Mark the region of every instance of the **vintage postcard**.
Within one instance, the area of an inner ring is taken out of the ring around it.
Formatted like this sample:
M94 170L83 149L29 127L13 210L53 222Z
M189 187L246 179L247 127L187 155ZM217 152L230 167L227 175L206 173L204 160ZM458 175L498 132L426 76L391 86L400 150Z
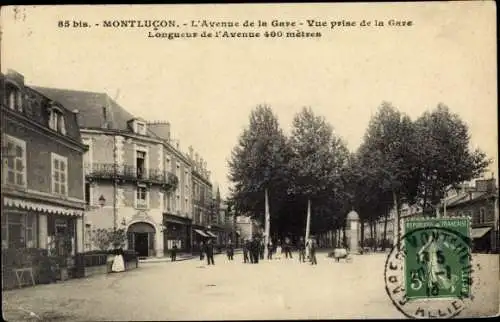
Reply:
M442 2L322 3L2 6L1 11L1 72L0 76L1 130L2 313L7 321L63 321L389 319L476 318L497 316L500 309L498 178L498 121L496 8L493 1Z

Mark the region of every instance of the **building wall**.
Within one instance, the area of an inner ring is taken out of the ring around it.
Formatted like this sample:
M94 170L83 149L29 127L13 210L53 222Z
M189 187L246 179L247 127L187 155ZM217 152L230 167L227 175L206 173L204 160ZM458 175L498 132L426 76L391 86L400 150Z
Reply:
M493 200L482 200L484 201L477 202L459 207L448 209L446 211L446 216L470 216L472 225L479 224L493 224L495 220L495 213L494 204ZM481 222L480 218L480 214L481 208L484 209L485 216L485 220Z
M79 200L83 200L83 192L82 159L82 154L62 144L53 137L46 135L42 135L41 133L30 128L23 127L11 122L7 121L3 130L4 133L23 141L26 143L26 176L28 190L30 189L46 193L52 193L52 174L51 153L55 153L59 155L67 158L68 175L67 182L68 197L75 198Z

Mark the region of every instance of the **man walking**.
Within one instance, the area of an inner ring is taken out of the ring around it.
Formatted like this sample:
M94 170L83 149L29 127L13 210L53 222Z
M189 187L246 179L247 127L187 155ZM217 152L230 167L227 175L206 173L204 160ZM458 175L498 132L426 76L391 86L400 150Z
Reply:
M269 242L267 246L268 252L267 258L268 260L272 260L273 246L272 242L270 239Z
M200 260L201 262L204 258L204 251L205 245L203 241L200 241L199 244Z
M232 244L230 240L227 246L227 254L228 260L233 260L234 249Z
M176 244L175 242L172 248L171 255L171 260L172 262L176 261L176 256L178 248Z
M287 237L285 240L285 256L286 258L290 257L291 259L293 258L292 255L291 250L290 239Z
M206 244L205 251L207 258L207 265L211 265L210 264L214 265L214 259L213 255L214 250L213 246L212 241L213 240L209 239Z
M305 262L305 245L303 237L300 237L299 244L298 242L299 258L299 262Z
M311 265L317 265L316 254L316 249L317 247L315 239L311 239L310 247L310 251Z
M263 260L264 260L265 248L266 247L265 242L262 238L259 243L259 251L260 259Z
M249 245L248 240L245 240L244 244L243 242L243 251L244 259L244 263L246 263L250 262L249 255Z
M254 237L252 242L251 245L253 261L254 264L257 264L259 261L259 243L256 237Z

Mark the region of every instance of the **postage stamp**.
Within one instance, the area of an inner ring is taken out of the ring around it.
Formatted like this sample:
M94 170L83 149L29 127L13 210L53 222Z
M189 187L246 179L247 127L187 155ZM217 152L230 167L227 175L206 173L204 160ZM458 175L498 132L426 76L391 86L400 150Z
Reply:
M388 256L385 269L385 279L386 291L395 306L405 315L412 318L449 318L459 314L473 298L471 290L473 269L470 233L470 218L462 217L458 218L427 218L407 220L403 224L404 234L400 240L399 247L395 247Z

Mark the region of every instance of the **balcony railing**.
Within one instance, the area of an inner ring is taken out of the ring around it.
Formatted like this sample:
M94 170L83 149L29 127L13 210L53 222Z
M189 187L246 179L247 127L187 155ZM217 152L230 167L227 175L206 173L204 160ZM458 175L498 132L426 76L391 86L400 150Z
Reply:
M166 171L162 171L158 169L138 168L128 165L118 165L111 163L94 163L85 165L85 174L88 179L111 180L118 180L124 182L142 182L157 185L165 186L168 190L177 188L178 180L177 176L170 172Z

